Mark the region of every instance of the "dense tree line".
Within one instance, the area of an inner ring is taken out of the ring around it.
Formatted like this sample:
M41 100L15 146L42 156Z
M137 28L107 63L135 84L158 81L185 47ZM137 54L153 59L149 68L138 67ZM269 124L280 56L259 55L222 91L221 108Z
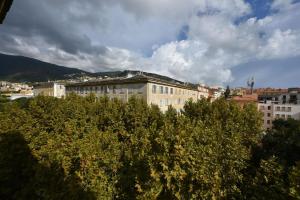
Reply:
M261 116L255 105L249 104L243 108L222 98L212 103L204 99L195 103L187 102L181 113L177 113L171 106L166 113L161 113L156 105L149 106L142 100L131 98L127 104L116 99L98 98L92 95L85 98L70 94L65 100L40 96L29 100L23 99L11 102L2 102L0 108L0 199L299 199L300 169L300 123L296 121L277 121L274 129L264 135L261 126Z

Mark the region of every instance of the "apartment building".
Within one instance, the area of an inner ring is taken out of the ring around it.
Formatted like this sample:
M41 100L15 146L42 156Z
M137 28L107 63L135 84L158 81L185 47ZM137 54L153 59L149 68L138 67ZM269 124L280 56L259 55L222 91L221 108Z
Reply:
M258 105L259 110L263 113L264 124L264 128L267 129L271 129L272 127L272 122L276 119L287 119L292 118L298 120L300 120L300 105L294 104L284 104L274 101L267 101L263 102L260 102Z
M200 84L197 89L198 89L198 99L207 98L205 99L209 98L209 88L206 86L202 84Z
M143 75L137 75L132 77L126 78L104 79L96 81L83 82L79 83L67 84L66 87L66 95L73 93L83 96L89 95L90 93L94 93L97 97L103 96L107 96L110 98L117 98L122 100L126 102L130 97L135 96L139 98L143 99L149 104L157 104L164 113L167 110L169 105L171 105L178 111L183 108L185 102L191 99L195 102L198 98L198 89L184 84L179 84L175 82L166 81L161 79L150 77Z
M43 83L39 83L35 85L34 84L33 91L34 96L42 95L45 96L50 96L60 98L64 97L66 95L65 92L65 84L61 83L51 82L47 82Z

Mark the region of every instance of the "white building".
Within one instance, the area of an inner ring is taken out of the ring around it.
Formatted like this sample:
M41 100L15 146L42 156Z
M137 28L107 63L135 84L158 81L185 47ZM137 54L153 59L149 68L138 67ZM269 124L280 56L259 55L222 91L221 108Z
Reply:
M45 83L41 83L34 85L34 89L33 90L34 96L42 95L45 96L51 96L55 97L60 98L64 97L66 94L65 89L65 85L63 83L47 82Z
M264 128L267 129L271 129L272 127L272 122L276 119L285 119L292 118L296 120L300 120L300 105L298 104L284 104L274 101L266 101L258 104L259 111L260 110L263 114L264 124Z

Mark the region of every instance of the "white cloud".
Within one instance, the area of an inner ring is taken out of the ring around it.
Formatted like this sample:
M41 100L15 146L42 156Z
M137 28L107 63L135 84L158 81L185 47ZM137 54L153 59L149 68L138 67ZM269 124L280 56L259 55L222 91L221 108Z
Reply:
M231 80L231 73L227 65L229 60L226 54L221 50L217 50L214 52L211 51L210 47L207 43L199 41L193 40L187 40L189 41L172 42L168 44L162 46L154 52L152 57L148 60L151 66L150 68L153 73L159 71L166 75L183 80L187 81L200 82L204 82L212 84L217 84L226 82Z
M288 9L292 7L293 0L274 0L271 6L272 9L274 10L278 10L280 11Z
M13 52L41 59L50 62L91 71L137 69L163 74L186 81L201 82L212 84L223 84L234 79L232 72L236 66L255 61L275 59L286 59L300 55L300 30L299 15L300 3L294 5L291 0L275 0L271 9L278 11L262 19L251 18L245 21L235 22L251 13L251 7L243 0L118 0L65 1L52 0L37 2L33 0L29 0L25 3L21 1L15 3L21 7L12 11L12 16L15 12L17 20L10 23L2 29L4 34L18 39L11 45L0 38L0 51ZM33 18L29 16L19 15L23 5L28 9L38 5L40 17ZM23 19L33 28L24 33L25 29L18 32L16 26L19 19ZM177 37L183 26L188 26L187 36L186 40L177 41ZM72 52L72 48L78 48ZM36 25L31 24L35 21Z

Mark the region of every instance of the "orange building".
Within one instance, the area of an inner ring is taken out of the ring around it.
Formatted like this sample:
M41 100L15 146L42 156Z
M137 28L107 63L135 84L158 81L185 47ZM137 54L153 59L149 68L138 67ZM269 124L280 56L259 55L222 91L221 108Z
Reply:
M256 94L243 94L245 95L238 96L234 96L230 99L233 101L237 103L242 107L246 104L250 103L254 103L257 104L258 102L258 95Z

